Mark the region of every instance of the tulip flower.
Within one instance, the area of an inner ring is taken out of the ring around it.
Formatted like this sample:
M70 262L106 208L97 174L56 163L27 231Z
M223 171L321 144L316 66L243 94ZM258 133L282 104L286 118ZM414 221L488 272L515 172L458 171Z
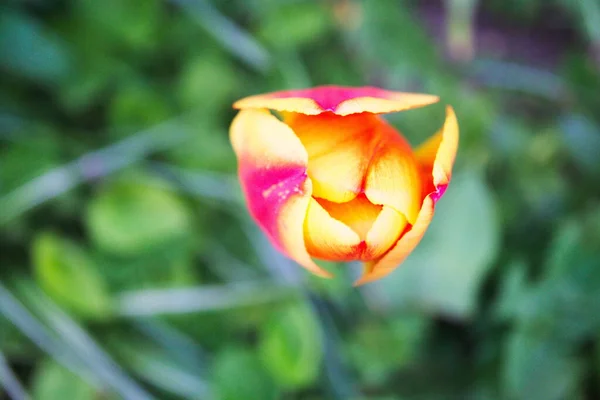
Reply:
M330 273L315 263L314 259L339 262L362 261L364 266L363 276L355 283L358 285L378 279L390 273L410 254L420 241L432 219L436 202L442 197L449 183L458 144L458 125L453 109L447 105L445 122L438 132L414 150L403 136L379 115L421 107L438 102L438 97L430 95L394 92L372 87L357 88L333 86L324 86L310 89L283 91L247 97L236 102L234 108L241 110L231 123L230 138L238 160L240 182L251 215L275 246L286 255L316 275L331 278Z

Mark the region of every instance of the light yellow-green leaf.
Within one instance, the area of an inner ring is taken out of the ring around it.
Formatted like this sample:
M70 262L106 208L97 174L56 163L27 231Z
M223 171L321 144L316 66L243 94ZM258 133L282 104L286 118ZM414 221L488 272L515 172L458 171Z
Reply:
M72 242L50 233L44 233L37 237L32 246L32 256L36 279L45 292L57 302L80 316L95 319L103 319L109 316L112 310L111 299L102 276L93 262L84 249Z
M320 370L323 352L323 347L320 329L314 315L305 305L293 305L279 311L264 327L261 336L259 352L262 360L267 369L280 385L290 388L302 388L314 383Z
M87 211L86 223L91 237L95 245L102 250L119 256L134 256L177 241L185 239L190 230L190 224L191 216L188 210L176 195L165 190L158 188L139 184L113 183L92 200Z
M97 390L92 386L70 371L51 360L46 360L39 365L34 376L32 396L34 400L64 400L68 399L79 400L94 400L98 398Z

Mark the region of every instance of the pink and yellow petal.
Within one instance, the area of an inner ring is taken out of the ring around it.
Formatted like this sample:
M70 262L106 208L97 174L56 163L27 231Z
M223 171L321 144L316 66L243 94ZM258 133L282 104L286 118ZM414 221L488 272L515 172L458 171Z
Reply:
M290 128L265 110L244 110L237 115L231 126L230 135L234 150L237 156L240 181L251 215L276 246L290 257L319 276L331 276L328 272L320 268L314 263L306 250L303 238L303 226L312 192L312 187L306 172L308 157L303 146Z
M315 115L325 112L330 112L340 115L346 115L364 112L373 113L385 113L401 111L425 106L437 102L440 98L431 95L396 92L370 87L321 86L317 88L282 91L248 97L240 100L234 104L234 108L244 109L249 108L267 108L279 111L291 111L311 115Z

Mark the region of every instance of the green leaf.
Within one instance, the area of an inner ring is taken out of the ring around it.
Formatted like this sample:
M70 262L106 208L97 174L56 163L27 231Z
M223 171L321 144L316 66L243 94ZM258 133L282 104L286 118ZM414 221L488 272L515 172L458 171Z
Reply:
M35 352L38 351L32 347L31 341L25 338L17 328L2 315L0 313L0 351L10 358L11 356L20 357L26 357Z
M568 355L564 348L557 346L545 338L534 335L518 332L510 336L507 351L507 361L504 368L503 380L507 393L507 398L529 400L556 400L579 397L574 396L582 371L582 367L573 356Z
M572 266L572 262L577 255L581 250L581 242L585 233L581 223L575 219L571 219L564 222L555 232L544 264L546 277L559 277L567 272Z
M383 64L388 67L387 71L400 83L406 84L417 76L421 79L425 76L436 75L431 73L438 67L438 58L431 43L431 39L426 33L423 26L418 23L410 7L395 0L382 0L369 3L362 2L360 9L360 23L359 28L348 32L356 47L354 48L361 63L370 62L378 66Z
M55 301L81 316L96 319L103 319L109 316L112 310L111 300L102 276L86 252L75 244L58 236L48 233L38 235L32 246L32 256L36 278L39 284Z
M259 352L262 360L267 369L280 385L290 388L301 388L311 385L317 379L321 366L323 345L319 325L311 311L305 305L293 305L278 312L264 327L261 333Z
M67 399L80 400L97 400L101 394L90 384L55 362L50 360L44 360L37 368L33 381L33 391L32 396L33 400L63 400Z
M259 28L258 36L275 47L284 48L292 48L299 47L316 43L324 37L332 26L332 22L329 11L321 4L314 2L298 2L296 3L272 8Z
M545 273L542 280L521 299L518 310L516 330L509 338L504 376L504 382L508 392L508 398L521 399L553 399L578 398L579 384L584 372L583 366L575 355L586 341L594 340L600 328L600 270L598 266L599 256L597 242L587 243L592 235L585 234L586 223L594 219L586 215L584 221L568 220L558 229L547 256Z
M173 194L165 190L140 184L123 183L115 182L94 198L89 205L86 217L86 223L92 240L98 248L109 253L121 256L132 256L155 249L159 246L165 246L187 238L190 231L190 223L192 216L182 202Z
M574 53L565 58L564 75L568 81L570 90L573 92L574 99L576 99L578 106L585 110L587 116L595 120L596 124L600 122L600 118L597 112L600 106L600 98L596 95L600 89L600 71L597 67L597 63L591 62L589 55L584 53Z
M53 83L57 80L65 78L68 74L70 69L70 61L67 49L58 37L54 36L35 20L17 12L6 12L4 8L0 14L0 69L34 80L45 83Z
M596 362L595 373L597 385L597 388L600 389L600 378L600 335L598 335L598 337L596 341Z
M272 381L257 358L255 354L248 350L238 347L230 347L219 353L214 361L213 376L216 394L219 400L237 400L241 399L254 400L266 400L278 398L277 390Z
M0 151L0 193L5 193L10 191L42 174L59 163L60 145L59 137L54 129L49 126L27 126L18 131L17 135L28 135L22 140L8 144Z
M171 116L169 108L164 99L164 96L150 86L141 84L129 84L120 89L116 94L112 100L108 114L108 118L111 125L116 128L135 129L135 130L155 125L165 120Z
M527 290L527 264L521 260L512 262L508 265L500 281L500 285L498 297L496 301L494 313L499 320L503 321L508 320L512 320L519 309Z
M575 345L586 339L591 339L600 328L600 270L598 266L599 253L597 243L590 248L580 243L574 242L571 251L563 256L560 264L553 270L523 298L518 311L518 317L523 329L529 332L542 332L551 337L554 342L559 345ZM569 227L570 222L564 226Z
M469 318L476 309L476 298L480 285L496 256L500 233L493 199L481 175L473 170L455 174L444 197L437 203L434 218L423 240L405 262L391 275L374 284L377 292L389 299L385 300L396 306L415 307L449 315L459 318Z
M209 115L204 112L199 112L186 122L185 129L189 131L189 140L186 140L185 145L179 146L175 146L166 152L168 158L182 167L192 169L225 172L235 172L236 160L229 141L225 127L221 124L214 121L214 115Z
M225 56L217 54L213 55L202 54L193 58L186 63L180 77L177 93L181 103L187 107L201 111L208 109L208 113L212 113L221 108L223 104L234 100L240 84L239 74Z
M161 3L157 0L131 0L127 1L115 0L107 0L100 3L94 0L79 0L74 2L77 19L84 24L86 33L96 37L98 36L118 46L125 45L132 49L148 50L153 48L159 42L160 36L158 35L161 24Z
M193 264L189 245L174 244L167 249L124 259L123 257L108 255L104 253L97 254L96 262L102 269L104 277L113 291L122 291L142 289L170 288L191 286L197 283L196 270Z
M416 315L397 315L390 324L369 323L358 326L352 333L348 348L351 360L365 382L374 385L384 384L386 379L400 368L409 364L418 353L420 345L425 337L428 324L425 317Z
M562 118L560 122L563 135L563 143L571 158L575 165L585 173L589 173L593 176L600 176L600 163L598 159L598 154L600 154L600 138L597 127L588 119L581 115L569 115Z

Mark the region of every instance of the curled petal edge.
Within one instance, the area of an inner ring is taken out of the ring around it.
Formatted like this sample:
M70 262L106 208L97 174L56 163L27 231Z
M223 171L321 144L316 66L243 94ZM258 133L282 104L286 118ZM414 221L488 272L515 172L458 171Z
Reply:
M323 86L310 89L291 90L251 96L239 100L232 106L237 109L258 108L266 108L282 112L295 112L308 115L316 115L326 112L330 112L342 116L364 112L378 114L396 112L422 107L433 104L439 101L439 97L433 95L390 91L373 87L358 87Z

